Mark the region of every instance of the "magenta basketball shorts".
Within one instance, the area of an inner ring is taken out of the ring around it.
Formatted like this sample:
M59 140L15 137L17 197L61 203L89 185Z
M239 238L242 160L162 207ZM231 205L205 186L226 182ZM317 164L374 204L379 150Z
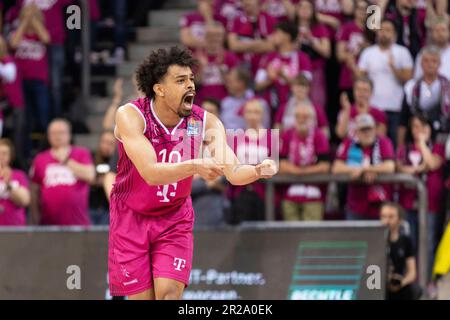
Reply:
M194 214L191 200L189 197L180 208L173 212L159 216L148 216L135 212L122 202L111 198L110 215L109 252L108 264L110 292L112 296L128 296L145 291L153 287L153 278L167 278L179 281L188 286L192 266L193 248L193 234Z

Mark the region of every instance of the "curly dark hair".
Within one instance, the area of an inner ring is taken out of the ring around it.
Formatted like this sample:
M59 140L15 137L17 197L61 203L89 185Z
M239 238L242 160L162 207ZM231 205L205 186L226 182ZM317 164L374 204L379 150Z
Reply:
M136 71L136 77L138 88L148 97L152 99L156 96L153 87L156 84L165 76L170 66L175 65L193 68L197 65L197 61L189 50L175 46L168 49L163 49L161 48L152 52L138 67Z

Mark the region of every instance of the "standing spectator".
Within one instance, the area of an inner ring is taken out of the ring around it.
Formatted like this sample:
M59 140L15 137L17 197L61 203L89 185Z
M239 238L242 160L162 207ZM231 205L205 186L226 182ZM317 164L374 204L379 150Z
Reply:
M280 155L282 159L280 163L280 173L299 176L314 174L324 174L329 172L330 166L330 151L327 138L323 133L316 125L315 111L312 106L303 106L295 109L296 127L288 130L283 134ZM284 220L289 221L301 220L312 221L312 220L319 221L323 219L326 188L315 185L293 184L287 190L286 196L282 203L283 214Z
M372 95L373 85L370 79L366 77L361 77L356 79L354 86L354 94L353 94L355 102L352 106L346 92L341 93L341 110L338 117L338 122L336 128L336 135L341 139L348 137L346 136L354 137L355 133L355 118L360 114L370 114L374 119L376 123L376 130L378 135L385 136L387 131L386 124L386 116L384 112L370 105L370 100Z
M91 221L95 225L105 225L109 224L109 203L104 190L104 182L105 174L111 171L109 163L116 149L116 140L113 131L104 131L100 137L99 145L94 155L94 163L96 171L96 177L90 188L89 201L89 208Z
M450 81L450 39L449 22L449 18L437 20L431 24L431 44L439 49L440 53L440 59L441 63L440 66L439 73L444 76ZM423 70L421 64L422 58L420 52L416 59L414 78L418 79L423 76Z
M207 47L206 31L206 27L221 24L226 27L226 20L218 14L214 13L213 0L197 0L197 11L188 14L182 17L180 21L180 39L182 44L194 51L197 49L203 49Z
M299 37L300 49L310 57L312 64L312 68L311 99L315 105L326 106L327 100L326 80L325 75L326 59L331 58L331 48L330 35L326 27L318 21L315 7L313 1L309 0L302 0L297 7L297 14L296 18L299 29Z
M410 121L409 132L407 143L398 149L397 165L400 172L417 176L425 181L428 193L428 207L427 222L428 228L427 232L428 238L428 262L430 273L434 257L434 252L437 246L438 240L438 234L440 230L440 218L443 207L444 175L445 145L432 142L432 128L426 119L421 116L413 116ZM417 251L418 227L418 221L417 192L413 189L407 186L402 186L400 193L400 203L407 211L407 217L411 230L411 234L414 250Z
M25 208L30 204L30 195L27 176L24 172L11 168L11 164L14 160L15 153L12 143L7 139L0 139L0 226L21 226L26 225L26 215Z
M404 143L406 131L410 119L412 115L419 114L423 115L433 126L433 131L439 134L436 138L443 144L450 129L450 81L439 73L441 63L440 59L439 49L435 47L426 47L420 52L421 59L420 63L423 71L423 76L418 79L411 79L405 86L405 96L402 109L401 125L398 134L398 144Z
M249 71L243 67L235 67L226 75L226 85L228 92L228 96L221 101L221 115L220 117L226 129L245 129L245 121L242 112L244 104L249 100L255 98L255 94L251 87L252 77ZM264 117L263 124L265 128L270 128L270 112L269 107L265 101L261 98L261 101L264 107Z
M391 2L391 5L388 5L384 16L394 22L397 36L397 44L407 47L414 58L416 56L423 45L425 41L425 23L424 16L419 15L418 11L415 7L414 1L408 0L395 0L395 3Z
M336 51L336 56L339 63L341 63L341 67L339 81L339 88L341 92L344 91L352 98L353 77L357 70L357 61L362 50L369 45L369 44L365 36L365 32L367 16L367 11L368 3L364 0L357 0L355 3L355 9L354 20L342 25L338 31L336 37L337 42Z
M272 138L270 134L270 130L265 130L264 121L265 105L263 99L249 99L243 106L242 115L245 122L244 130L236 130L233 135L227 134L228 145L233 149L240 163L252 165L256 163L260 163L261 159L266 159L271 157L271 151L277 148L272 148ZM265 184L257 181L249 185L243 186L230 186L228 192L228 196L232 203L231 208L231 222L235 223L243 221L263 220L265 211L263 202L265 197Z
M204 50L198 49L195 54L200 63L199 64L200 68L196 73L196 80L199 84L197 90L196 99L196 103L200 105L205 98L209 97L221 100L227 96L227 93L225 85L225 75L233 68L239 65L239 59L235 54L229 51L225 50L224 46L225 40L225 29L219 25L206 26L206 32L205 36L206 44Z
M315 8L318 13L318 17L320 22L326 24L329 30L333 34L339 28L342 22L344 17L343 10L343 5L342 7L343 2L349 2L346 0L315 0ZM344 4L347 5L347 3Z
M226 26L227 30L230 30L232 26L233 22L238 16L242 15L243 10L242 9L241 0L214 0L214 13L223 17L226 19Z
M288 101L278 109L274 119L275 127L284 130L288 130L296 125L295 113L297 108L300 106L312 106L314 109L318 128L322 130L326 137L329 137L329 129L327 117L322 106L314 105L309 97L310 89L310 82L303 74L299 74L293 81L291 85L291 90L292 94Z
M371 104L382 110L386 113L387 117L388 136L392 141L396 142L397 129L400 123L400 112L402 107L403 95L403 86L412 76L413 61L410 53L406 48L395 43L396 33L393 22L389 20L383 20L381 24L381 28L377 33L377 44L364 49L361 55L358 65L360 75L367 75L374 84L373 94L371 100Z
M228 36L228 44L231 51L239 54L241 60L245 62L252 72L253 75L255 75L263 54L274 50L274 45L270 38L270 36L274 30L274 28L277 20L265 12L261 11L258 0L242 0L243 14L235 18Z
M418 300L421 294L421 289L415 282L417 278L416 265L416 259L412 248L411 239L406 235L400 232L400 229L404 219L404 212L402 207L395 203L387 202L382 205L380 212L380 219L383 224L389 228L388 253L388 265L387 300Z
M376 131L376 123L372 116L368 114L362 114L356 117L356 133L354 138L346 138L339 147L337 153L337 158L333 166L333 174L348 174L354 180L363 180L357 183L353 183L348 186L346 218L350 220L379 219L379 209L382 202L389 200L392 189L389 185L383 185L373 184L377 176L381 174L391 174L395 172L394 151L391 141L386 137L377 136Z
M286 103L289 97L290 85L294 78L301 73L310 79L312 78L312 68L310 59L307 55L296 48L296 42L298 35L298 28L296 24L287 20L277 24L273 36L273 41L276 47L277 51L266 55L261 61L261 64L256 76L256 90L268 90L268 101L273 108L277 108L280 105Z
M295 5L301 0L262 0L262 6L263 10L273 17L277 19L277 21L281 21L294 18L295 12Z
M57 117L61 115L62 105L62 88L65 63L65 56L64 45L66 38L66 32L64 8L72 3L74 0L55 0L51 1L45 0L19 0L23 6L33 5L37 6L44 16L45 27L48 31L49 35L48 41L49 47L48 63L50 68L50 76L51 100L53 108L53 116Z
M12 56L8 52L6 43L3 37L0 36L0 94L1 98L6 100L7 107L5 111L4 135L12 137L14 143L15 149L19 151L18 162L21 167L24 165L23 155L25 154L25 138L24 134L25 126L25 118L24 109L25 105L22 88L22 82L15 62Z
M49 91L48 87L49 75L47 51L47 45L50 40L50 36L43 22L43 16L37 7L33 5L23 7L20 16L20 24L16 31L11 35L11 45L15 52L15 58L19 72L22 77L26 108L26 117L27 127L29 131L33 128L40 132L45 132L50 118L49 109ZM37 123L33 127L33 120L37 119Z
M31 222L35 225L89 225L88 205L89 189L89 184L95 180L95 170L90 152L84 148L71 145L71 126L69 122L63 119L54 119L50 124L48 130L48 138L51 148L37 155L33 163L30 173L31 181Z

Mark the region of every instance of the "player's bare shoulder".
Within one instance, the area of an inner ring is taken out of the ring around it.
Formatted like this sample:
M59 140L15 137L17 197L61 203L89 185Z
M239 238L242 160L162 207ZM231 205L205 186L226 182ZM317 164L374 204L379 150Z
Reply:
M143 133L145 128L145 120L140 112L136 107L136 106L131 103L127 103L119 107L116 113L115 120L116 125L115 126L114 133L119 140L123 134L139 133Z

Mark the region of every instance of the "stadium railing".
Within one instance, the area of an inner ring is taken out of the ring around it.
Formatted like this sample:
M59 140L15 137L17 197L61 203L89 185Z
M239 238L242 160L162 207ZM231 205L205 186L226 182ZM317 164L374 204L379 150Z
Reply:
M418 193L419 234L418 253L419 282L423 289L427 287L428 269L427 257L428 253L427 230L427 220L428 196L426 187L424 182L420 179L411 175L403 174L391 174L387 175L378 175L374 183L399 184L408 184L415 185ZM342 175L323 174L319 175L307 175L301 176L281 175L277 175L270 179L266 180L265 207L266 221L275 221L275 185L284 184L300 183L311 184L328 184L332 182L349 184L354 183L361 183L361 181L353 180L347 175Z

